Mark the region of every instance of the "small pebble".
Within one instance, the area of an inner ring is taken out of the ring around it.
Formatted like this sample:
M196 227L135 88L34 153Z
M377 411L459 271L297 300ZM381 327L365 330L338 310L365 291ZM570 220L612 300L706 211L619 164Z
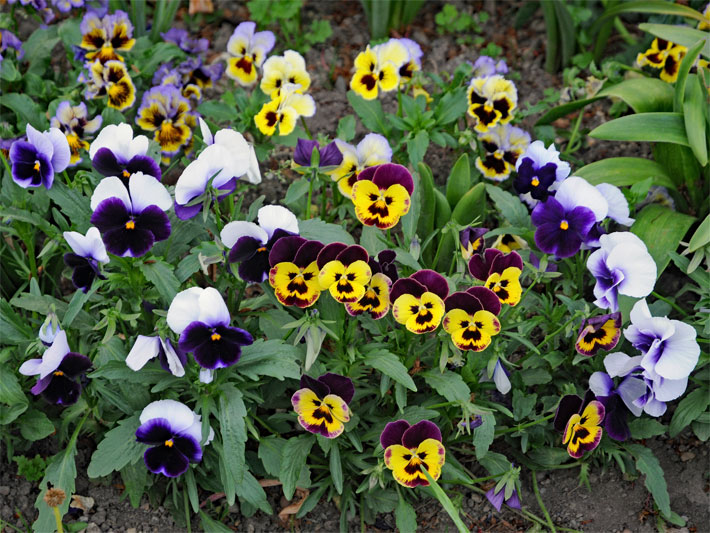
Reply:
M8 486L0 486L0 495L6 496L9 495L10 491L10 487Z
M695 453L689 451L683 452L680 457L680 458L682 462L686 462L691 460L695 458Z
M135 528L128 528L125 533L137 533L137 529Z
M94 522L90 522L87 527L85 533L101 533L101 530L98 525Z

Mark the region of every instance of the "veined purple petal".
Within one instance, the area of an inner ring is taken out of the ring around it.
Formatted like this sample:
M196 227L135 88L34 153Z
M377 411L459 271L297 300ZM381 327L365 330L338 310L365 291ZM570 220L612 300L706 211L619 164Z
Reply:
M49 378L49 382L41 393L42 397L48 402L52 404L66 406L75 404L77 402L81 392L81 385L77 382L62 375L52 375L47 377Z
M402 436L402 445L408 448L415 448L423 441L430 438L440 441L442 440L441 432L434 422L423 420L413 425L404 432Z
M320 152L320 165L318 166L324 167L333 166L337 166L341 164L343 159L343 156L334 140L332 142L325 146Z
M300 387L309 389L315 393L321 400L330 393L330 388L327 383L315 378L313 378L305 374L300 377Z
M502 489L496 493L495 490L495 486L486 492L486 497L491 504L495 507L497 511L501 510L504 500L504 489Z
M447 281L441 274L433 270L428 269L424 269L416 272L409 277L418 282L426 287L428 291L438 295L443 300L448 296L449 288Z
M454 292L445 299L445 308L447 312L456 309L461 309L472 315L483 308L480 301L474 296L466 292Z
M39 151L30 143L23 141L15 141L10 148L9 155L12 166L12 178L18 185L24 188L44 186L49 189L52 186L54 177L54 171L51 164L49 156ZM36 168L38 163L40 168Z
M150 231L153 235L156 241L166 240L170 236L171 230L171 224L165 212L157 206L153 205L148 205L135 219L136 227Z
M297 251L307 240L298 236L290 236L279 239L273 246L269 255L269 264L272 267L281 262L293 262Z
M298 165L307 167L311 165L312 154L313 148L318 148L318 142L314 140L302 139L300 137L297 141L297 145L294 152L293 161Z
M90 369L92 365L91 361L87 356L72 352L67 353L57 369L69 378L76 378Z
M337 259L346 266L351 264L358 260L366 262L370 259L366 249L358 245L352 245L348 246L337 255ZM320 253L319 256L320 259Z
M292 262L301 268L306 267L317 259L319 253L324 246L321 242L313 240L308 240L301 246L299 248Z
M466 293L473 295L481 304L482 308L496 315L500 313L502 305L500 299L492 290L482 286L475 286L466 290Z
M230 263L245 261L255 256L260 248L262 248L264 243L258 239L251 236L243 236L239 238L231 249L228 258Z
M380 437L380 442L383 449L395 444L402 445L402 438L406 430L412 426L405 420L402 419L397 421L387 423Z
M165 444L147 449L144 455L144 461L149 471L155 474L163 474L169 477L178 477L188 470L189 463L189 459L174 446L166 446Z
M238 269L239 276L242 280L253 283L260 283L266 280L270 267L268 259L269 255L267 251L257 251L254 256L241 262Z
M140 172L146 175L152 176L159 181L161 180L162 174L160 167L151 157L144 155L137 155L132 157L125 166L125 170L131 175ZM100 149L97 156L101 151ZM120 175L119 173L114 175Z
M354 395L354 386L352 380L347 377L332 373L327 373L317 379L328 386L331 394L335 394L344 400L346 404L349 404Z
M195 217L202 209L202 204L200 203L191 206L181 205L176 203L174 206L174 210L177 217L181 220L188 220Z

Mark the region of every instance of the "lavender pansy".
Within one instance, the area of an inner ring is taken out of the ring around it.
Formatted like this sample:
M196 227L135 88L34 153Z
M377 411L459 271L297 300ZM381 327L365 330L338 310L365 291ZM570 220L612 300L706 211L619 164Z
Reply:
M48 189L52 186L55 174L64 171L69 164L71 155L69 145L66 138L58 128L51 128L46 132L40 132L27 123L26 131L27 141L19 140L14 142L11 147L9 153L10 162L12 166L12 177L16 184L23 188L43 186Z
M87 293L95 278L105 279L99 269L99 263L109 263L109 258L97 227L91 227L84 236L77 232L64 232L63 236L73 251L63 255L64 263L73 269L72 280L75 287Z
M181 377L185 375L184 368L187 362L186 354L178 348L174 347L169 339L164 339L159 336L150 336L138 335L134 344L126 359L126 365L134 371L138 371L151 360L157 356L162 367L177 377Z
M498 74L507 74L509 70L505 61L506 60L500 60L496 61L493 57L482 55L473 64L473 77L486 77Z
M195 39L190 37L188 31L184 29L172 28L166 32L161 33L161 37L167 42L175 44L185 52L192 54L200 54L206 52L209 46L209 40L205 38L201 38Z
M335 141L331 142L321 149L317 141L313 140L308 140L299 138L294 152L293 161L296 165L309 168L312 164L312 158L313 148L317 149L319 156L318 167L336 167L341 164L343 157Z
M117 125L109 125L103 128L99 134L89 147L89 154L95 169L105 176L117 176L126 182L131 175L140 172L160 180L162 175L159 165L147 154L149 147L149 139L143 135L133 136L133 130L129 124L124 123Z
M15 34L5 29L0 29L0 67L2 64L4 52L9 48L16 50L16 56L19 61L24 57L24 51L22 48L22 43Z

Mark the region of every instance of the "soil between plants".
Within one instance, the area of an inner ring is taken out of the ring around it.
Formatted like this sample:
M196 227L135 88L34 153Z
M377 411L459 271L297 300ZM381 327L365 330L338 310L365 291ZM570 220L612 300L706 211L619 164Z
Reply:
M603 470L597 465L590 470L591 492L578 485L577 469L557 470L537 473L541 495L556 525L591 532L627 533L656 531L653 503L640 478L633 481L625 480L617 468ZM346 96L353 59L366 42L366 21L359 2L307 2L301 15L305 25L315 18L328 18L335 33L325 44L314 47L305 57L313 80L310 92L317 103L317 115L308 121L311 131L334 137L339 118L351 112ZM492 41L501 47L509 67L521 77L516 80L521 108L539 102L546 87L562 88L561 76L552 76L543 69L545 36L544 24L540 12L520 30L512 28L512 20L521 3L487 1L483 2L453 2L458 9L473 13L484 9L492 16L483 27L484 45ZM686 527L669 531L702 533L710 530L710 448L687 431L676 438L659 437L646 441L663 466L673 509L688 522ZM151 507L145 496L136 510L121 493L120 476L89 481L85 472L96 443L83 439L78 443L76 493L96 500L93 508L76 519L88 523L87 532L186 532L165 507ZM456 35L437 35L434 17L444 4L432 1L426 3L405 35L420 43L424 51L423 70L452 72L462 61L475 61L480 52L476 46L456 43ZM258 513L252 517L240 516L237 505L229 509L224 523L233 530L249 533L279 531L338 531L341 514L333 502L323 502L301 519L282 525L277 517ZM33 505L39 491L37 485L18 476L16 464L7 462L7 450L0 450L0 518L22 529L37 516ZM490 532L524 531L533 524L505 507L499 514L482 495L460 488L465 522L471 531ZM262 166L263 181L254 196L265 194L267 203L279 202L296 174L286 168L292 149L278 148ZM215 54L223 51L235 25L249 17L245 6L225 0L215 2L225 15L220 24L202 27L202 36L210 37ZM648 144L591 141L576 154L586 164L605 157L650 155ZM420 531L455 531L456 527L436 501L421 500L415 506ZM445 180L454 161L451 152L432 145L425 159L439 182ZM601 101L586 109L582 128L590 129L607 119L608 102ZM543 518L532 490L530 471L523 471L521 500L524 508ZM366 531L393 531L396 525L393 513L379 515L373 525L366 525ZM286 506L279 486L265 489L275 513ZM58 449L52 437L37 445L43 456L55 453ZM475 474L485 475L483 469L467 456L456 454ZM359 516L349 517L348 530L360 530ZM531 133L537 116L527 117L521 125ZM193 520L192 531L202 530L198 519ZM359 126L355 142L365 133ZM199 495L205 501L210 494ZM227 505L219 500L213 505Z

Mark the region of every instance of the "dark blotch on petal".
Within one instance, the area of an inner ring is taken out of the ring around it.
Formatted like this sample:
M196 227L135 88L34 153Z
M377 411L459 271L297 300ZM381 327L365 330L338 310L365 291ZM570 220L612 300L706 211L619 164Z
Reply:
M576 395L566 395L561 400L556 412L553 425L558 432L564 432L567 424L572 415L580 413L583 399Z
M173 437L173 431L168 420L163 418L155 418L147 421L140 426L136 432L136 440L142 443L152 445L160 445Z
M321 400L330 393L330 388L327 383L303 374L300 380L300 388L307 388L313 391Z

